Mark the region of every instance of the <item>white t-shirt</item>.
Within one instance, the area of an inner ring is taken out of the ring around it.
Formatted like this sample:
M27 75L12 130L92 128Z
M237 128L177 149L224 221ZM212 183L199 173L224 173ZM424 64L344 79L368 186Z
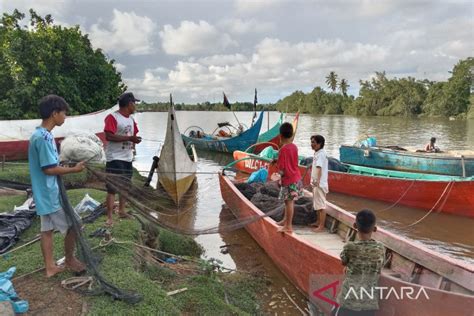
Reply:
M316 171L317 167L321 167L321 173L319 185L322 190L327 194L329 192L328 179L328 162L327 155L324 149L319 149L321 150L316 151L313 156L312 170L311 177L312 181L316 181Z
M131 136L135 135L138 131L137 127L132 116L126 117L117 111L110 114L106 117L105 122L106 126L104 131L110 132L116 135L123 136ZM105 152L106 154L106 161L109 162L113 160L118 160L130 162L133 160L133 142L128 141L120 142L108 141Z

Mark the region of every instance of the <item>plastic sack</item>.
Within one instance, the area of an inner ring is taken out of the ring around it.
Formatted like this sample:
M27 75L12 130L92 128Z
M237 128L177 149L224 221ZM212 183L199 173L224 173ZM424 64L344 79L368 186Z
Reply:
M278 157L278 151L273 149L273 147L271 146L269 146L265 148L259 153L260 158L261 157L271 159L277 159Z
M262 168L257 171L253 172L250 176L247 181L248 184L257 182L264 183L267 181L268 175L268 171L264 168Z
M79 214L89 211L90 212L94 211L100 204L99 202L94 199L90 197L88 193L86 193L86 194L82 200L75 206L74 210Z
M26 300L20 300L17 295L15 291L12 283L10 280L16 271L16 267L12 267L5 272L0 273L0 301L9 301L12 305L13 309L15 313L25 313L28 311L29 305Z
M87 134L73 135L65 138L60 144L60 161L83 161L101 163L105 163L105 157L104 146L101 140L94 134L90 133Z

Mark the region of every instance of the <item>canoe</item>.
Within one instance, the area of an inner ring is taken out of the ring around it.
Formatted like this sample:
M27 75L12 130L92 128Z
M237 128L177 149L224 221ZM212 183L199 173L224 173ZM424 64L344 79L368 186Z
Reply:
M439 174L469 177L474 175L474 156L462 156L458 157L439 153L423 153L404 151L378 147L361 147L342 145L340 148L340 160L345 163L370 167L416 172Z
M383 243L386 249L386 262L380 278L378 286L386 289L378 304L380 308L376 315L404 316L409 315L425 316L448 315L471 315L474 308L474 266L438 253L419 244L379 228L372 238ZM317 305L327 316L335 303L336 292L340 289L344 271L339 256L346 240L353 240L355 234L352 225L355 220L354 215L328 202L327 215L325 225L329 231L317 233L306 227L294 227L294 233L290 234L277 232L278 227L272 219L267 217L245 226L246 230L265 251L277 266L288 278L312 303ZM240 219L252 216L263 216L263 212L250 202L235 186L231 179L221 173L219 178L222 197L234 215ZM401 298L408 290L414 293L411 298L406 295Z
M165 140L161 151L157 169L158 169L158 181L177 205L179 205L181 200L189 189L196 178L197 162L197 155L193 145L191 145L192 159L189 155L181 137L176 117L175 111L172 105L168 112L167 126Z
M449 214L470 217L474 217L474 177L463 178L463 177L416 173L405 172L350 165L344 165L347 171L329 170L328 175L329 190L331 191L364 198L403 205L430 211L441 212ZM251 173L261 168L269 169L269 161L263 160L254 155L239 151L235 151L233 156L236 161L235 168L244 172ZM311 170L306 166L300 165L300 172L304 177L303 181L306 186L310 183ZM257 159L238 160L248 157Z
M16 160L27 159L28 155L28 149L29 139L36 127L41 124L42 119L31 119L29 120L4 120L0 121L0 159L11 160ZM104 122L105 117L118 109L118 105L109 109L78 116L68 116L64 124L55 128L52 132L57 143L67 136L87 132L96 134L105 143Z
M198 138L194 138L183 135L182 136L186 146L190 144L194 144L197 149L212 151L232 153L236 150L244 150L256 143L259 135L263 119L263 110L259 116L259 117L253 126L239 135L234 137L228 138L214 136L210 137Z

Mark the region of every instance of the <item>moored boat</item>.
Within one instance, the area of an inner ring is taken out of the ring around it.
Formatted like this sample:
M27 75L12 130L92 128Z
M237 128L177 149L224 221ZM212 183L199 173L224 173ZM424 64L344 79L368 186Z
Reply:
M336 192L369 199L376 200L418 208L429 211L440 212L461 216L474 217L474 177L462 178L464 177L404 172L343 164L339 170L329 170L328 175L329 188L330 192ZM262 167L268 169L271 161L248 153L237 151L233 154L236 161L235 168L248 173L254 172ZM310 182L311 166L300 165L300 173L304 176L303 183L307 186ZM300 158L301 163L306 159ZM328 168L334 167L330 163Z
M467 177L474 176L474 156L456 156L439 153L413 152L380 147L362 147L342 145L340 148L340 161L346 163L356 165L386 169L415 172L439 174L459 176Z
M232 153L236 150L244 150L250 146L256 143L259 135L263 119L263 110L254 125L247 130L243 132L239 135L233 137L205 136L201 138L193 137L182 135L184 141L186 146L194 144L197 149L212 151Z
M157 168L158 172L158 181L177 205L178 205L195 180L197 167L197 155L193 145L189 145L192 153L192 158L190 157L181 137L173 105L171 105L168 114L167 127L165 139L163 146L161 150L160 157Z
M393 294L380 297L378 315L430 315L471 315L474 308L474 266L442 255L416 243L379 228L373 235L374 239L383 243L386 249L386 259L378 286ZM329 229L325 232L315 233L306 227L296 227L292 234L277 232L278 227L272 219L265 217L244 227L294 285L326 314L330 313L331 308L335 305L336 290L340 289L340 282L343 277L343 269L339 257L345 242L354 239L355 232L352 226L355 219L353 215L334 205L328 203L325 227ZM222 197L235 216L240 219L252 216L264 216L263 212L250 202L236 187L230 178L221 173L219 177ZM423 293L414 299L399 296L409 288L413 295ZM324 290L333 291L328 297Z
M30 119L28 120L6 120L0 121L0 159L11 160L15 160L26 159L28 155L28 147L29 139L36 127L41 124L41 119ZM86 132L95 134L105 143L105 135L103 131L104 127L104 120L107 115L117 110L119 105L117 105L109 109L87 114L74 116L68 116L64 124L55 128L52 132L57 143L67 136Z

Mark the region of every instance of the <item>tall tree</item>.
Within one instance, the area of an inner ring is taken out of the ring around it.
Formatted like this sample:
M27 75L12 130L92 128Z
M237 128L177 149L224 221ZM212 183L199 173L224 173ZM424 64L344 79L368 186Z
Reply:
M121 79L121 75L114 66L114 60L108 60L100 49L93 49L87 35L83 35L78 26L68 27L53 24L53 18L49 15L42 17L30 9L30 26L21 26L20 22L26 16L16 9L11 15L4 13L0 21L0 117L8 119L33 118L38 117L37 104L38 100L45 95L53 93L62 96L70 105L74 114L87 113L109 107L116 103L117 96L121 94L126 88Z
M348 83L346 79L341 79L341 80L339 84L339 88L342 94L346 97L347 95L347 91L350 85Z
M326 78L326 83L330 89L334 92L336 91L338 84L337 78L337 74L333 71L332 70Z

